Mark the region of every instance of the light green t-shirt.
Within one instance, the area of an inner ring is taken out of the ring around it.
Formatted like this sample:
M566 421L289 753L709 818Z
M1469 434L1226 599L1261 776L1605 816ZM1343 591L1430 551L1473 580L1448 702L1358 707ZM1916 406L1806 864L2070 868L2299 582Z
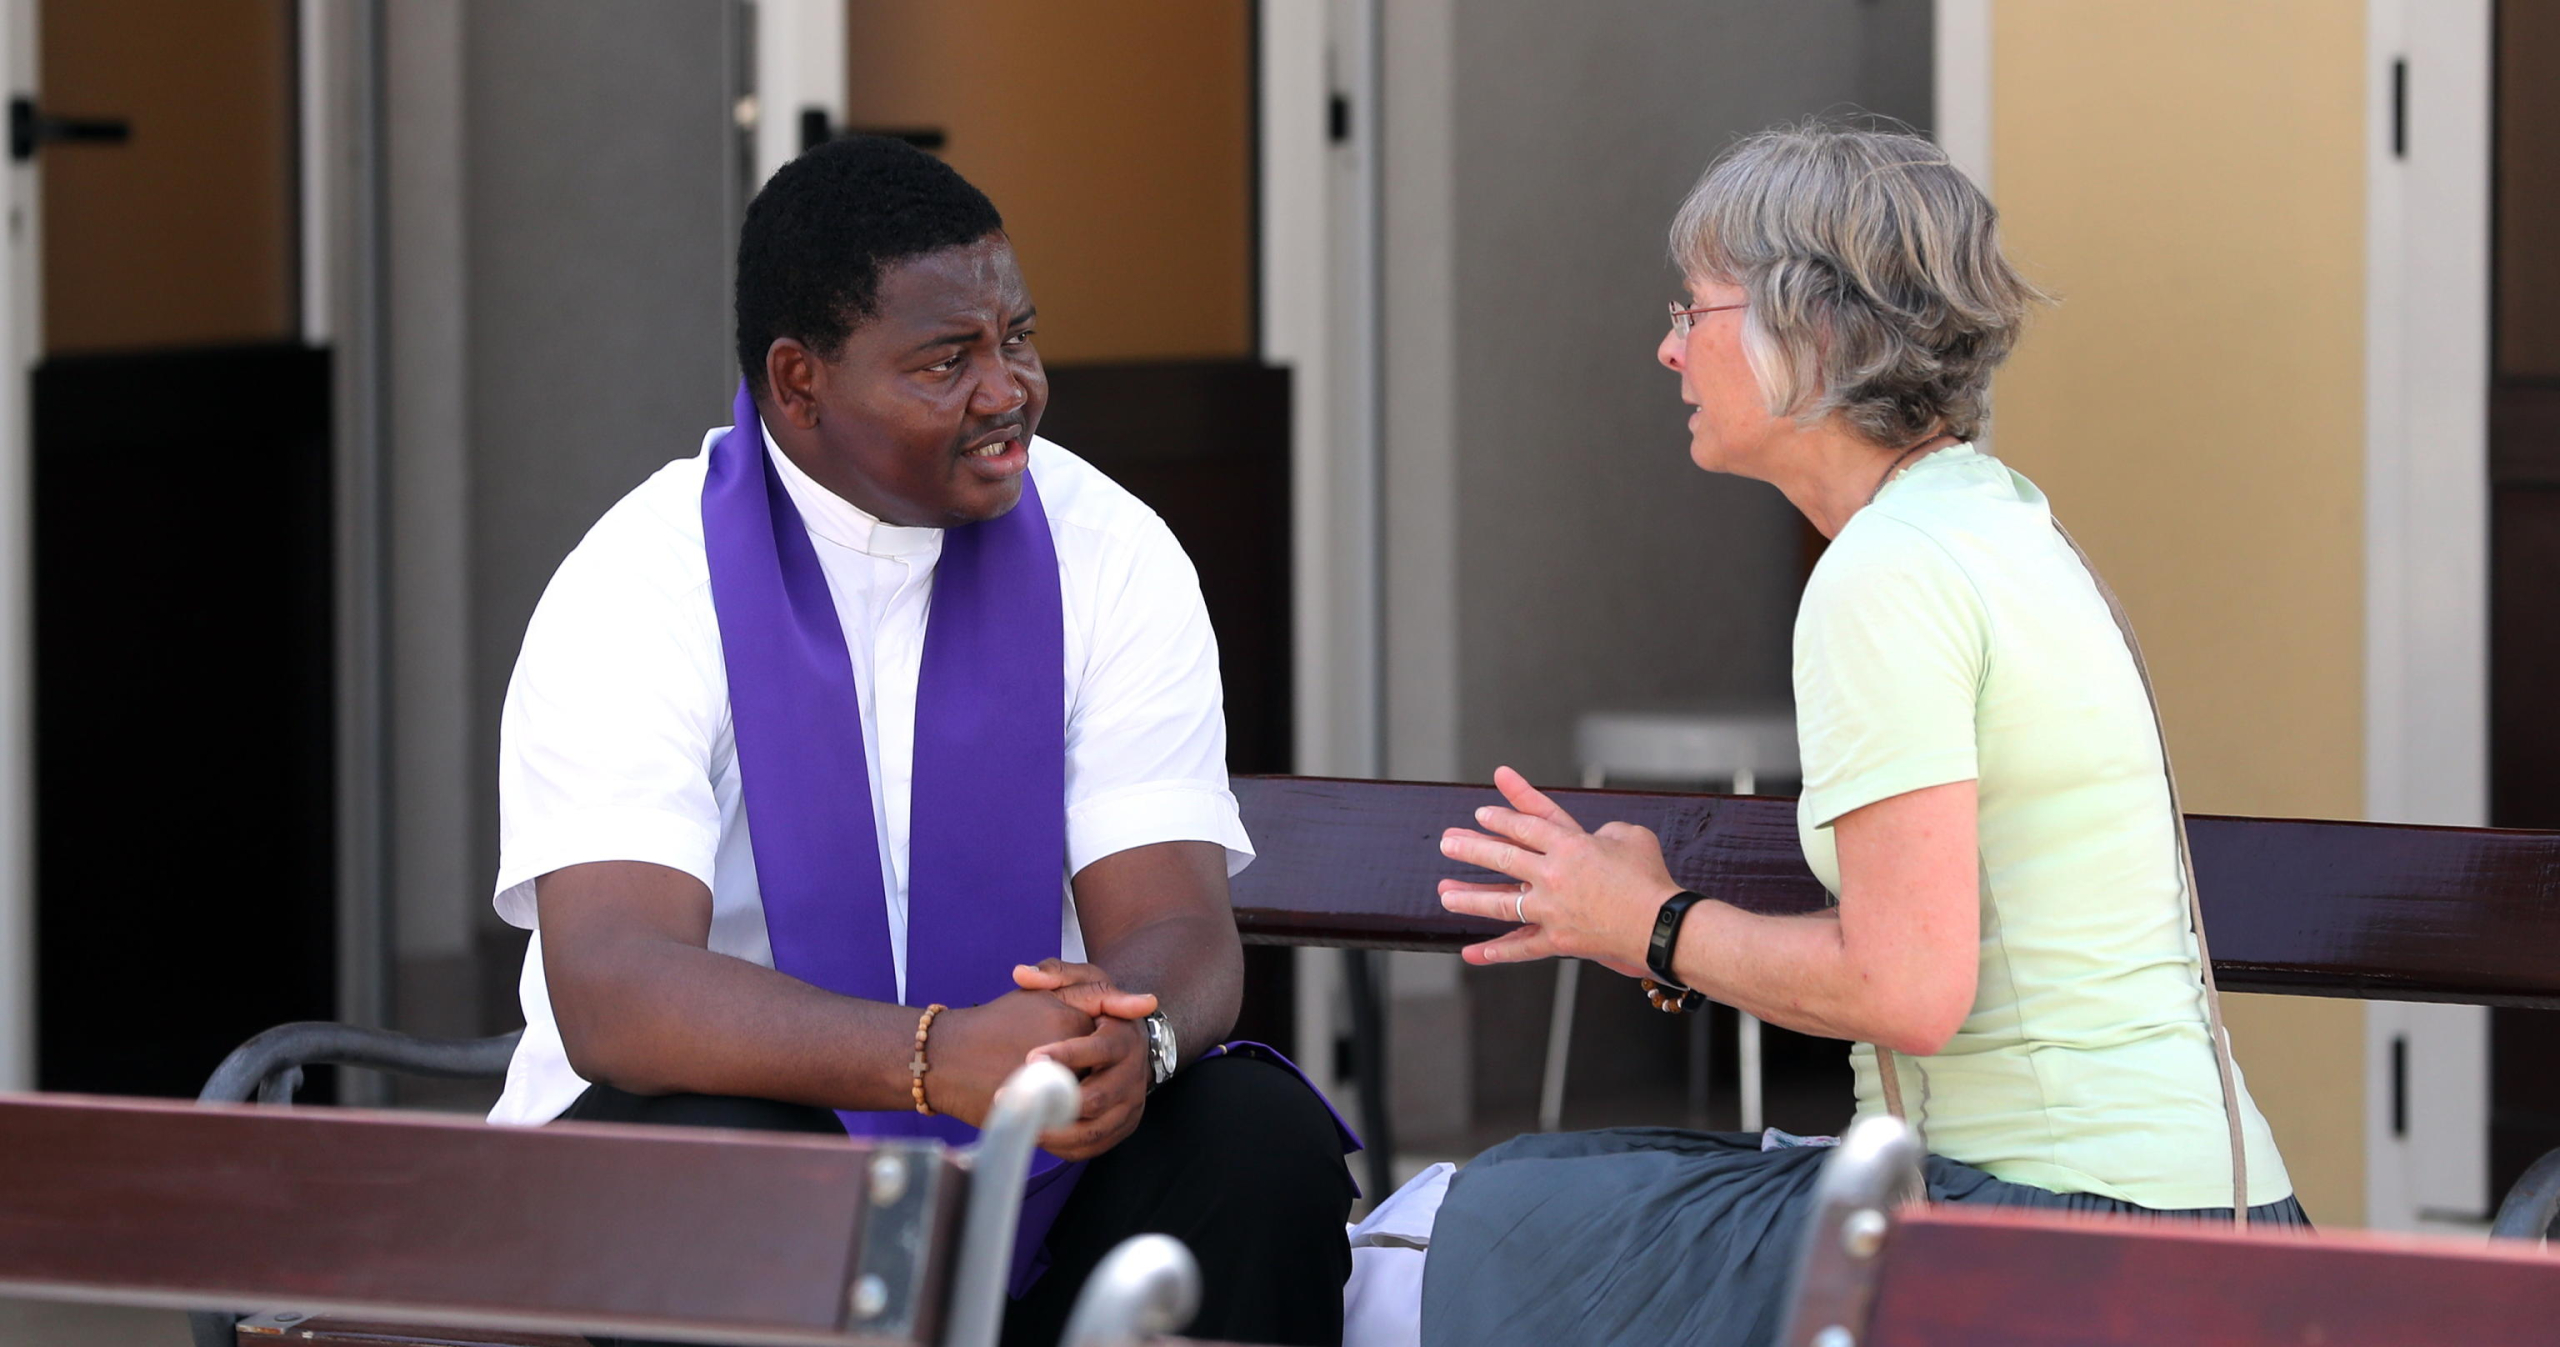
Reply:
M2211 1049L2155 720L2128 648L2088 573L2053 527L2045 497L2023 477L1966 444L1927 455L1848 521L1813 571L1794 628L1794 683L1804 782L1798 826L1809 866L1836 897L1840 887L1832 822L1863 805L1932 785L1977 780L1982 883L1979 987L1968 1019L1936 1057L1901 1059L1903 1101L1934 1151L2017 1183L2106 1196L2161 1210L2227 1206L2231 1200L2228 1133ZM2292 1186L2265 1122L2240 1087L2252 1205L2288 1197ZM1852 1049L1860 1116L1884 1111L1873 1049Z

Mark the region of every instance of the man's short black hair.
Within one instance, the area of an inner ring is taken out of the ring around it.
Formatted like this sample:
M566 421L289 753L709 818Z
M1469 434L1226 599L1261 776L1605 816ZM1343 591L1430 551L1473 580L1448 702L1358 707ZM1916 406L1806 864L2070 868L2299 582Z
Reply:
M739 244L734 295L737 349L742 370L755 392L766 392L765 357L773 341L791 336L825 359L835 356L856 326L876 314L879 279L885 266L950 247L968 245L1002 229L1002 218L987 197L941 160L898 139L858 135L821 144L787 163L762 188L746 211Z

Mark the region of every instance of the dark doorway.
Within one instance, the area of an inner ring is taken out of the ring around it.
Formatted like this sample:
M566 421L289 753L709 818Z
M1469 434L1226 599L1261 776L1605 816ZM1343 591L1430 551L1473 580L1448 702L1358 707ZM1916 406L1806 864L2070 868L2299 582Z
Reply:
M2491 821L2498 826L2560 828L2560 591L2560 310L2560 85L2549 74L2560 61L2560 6L2505 0L2496 7L2494 104L2493 379L2490 395L2491 521ZM2504 1192L2532 1160L2560 1142L2560 1012L2500 1009L2492 1017L2491 1192Z
M32 378L38 1080L43 1089L192 1096L225 1052L256 1031L287 1020L336 1018L330 354L300 342L295 6L288 0L196 5L164 0L43 0L39 92L47 114L123 122L124 143L51 143L38 152L43 184L44 354Z
M328 354L296 345L51 358L33 377L40 1088L191 1097L225 1053L258 1030L295 1019L335 1019Z
M1290 387L1288 371L1245 360L1062 365L1051 370L1051 402L1041 432L1086 458L1162 516L1194 564L1215 629L1226 705L1229 767L1237 773L1285 773L1291 766Z

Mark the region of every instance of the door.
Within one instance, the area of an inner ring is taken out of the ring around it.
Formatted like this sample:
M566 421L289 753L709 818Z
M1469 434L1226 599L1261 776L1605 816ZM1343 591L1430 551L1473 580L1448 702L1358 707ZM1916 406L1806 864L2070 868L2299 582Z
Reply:
M843 121L851 127L901 130L941 154L999 206L1040 310L1039 342L1052 384L1042 433L1089 460L1158 511L1194 560L1219 643L1234 772L1280 772L1292 767L1290 374L1261 358L1257 295L1255 5L1236 0L1170 6L1127 0L1064 7L1028 0L946 9L886 0L848 0ZM1240 1036L1287 1047L1294 1031L1293 962L1287 950L1250 948Z
M40 0L33 100L55 135L13 147L33 155L40 196L41 319L30 386L37 1082L44 1089L185 1096L245 1037L284 1020L335 1018L332 559L330 354L301 340L296 7L288 0Z

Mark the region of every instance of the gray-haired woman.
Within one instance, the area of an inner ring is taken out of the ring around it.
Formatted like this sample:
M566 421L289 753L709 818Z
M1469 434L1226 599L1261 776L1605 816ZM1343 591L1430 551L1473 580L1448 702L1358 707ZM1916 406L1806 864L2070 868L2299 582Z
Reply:
M1656 355L1679 376L1697 466L1770 482L1832 541L1804 591L1794 637L1794 680L1805 787L1798 814L1803 854L1837 902L1822 916L1773 919L1679 891L1652 834L1624 823L1585 829L1507 767L1495 779L1509 802L1444 837L1445 855L1507 874L1517 883L1442 882L1448 908L1523 924L1466 952L1478 964L1570 955L1685 988L1796 1030L1850 1040L1860 1114L1896 1109L1924 1131L1933 1200L2229 1217L2243 1200L2257 1223L2306 1223L2265 1123L2216 1043L2171 788L2147 684L2111 603L2028 480L1975 449L1989 382L2037 295L2000 256L1994 209L1933 144L1912 136L1811 125L1750 136L1714 165L1680 208L1671 243L1689 288ZM1439 1344L1597 1342L1762 1343L1771 1340L1821 1151L1742 1136L1648 1129L1521 1137L1461 1169L1440 1211L1424 1278L1424 1341Z

